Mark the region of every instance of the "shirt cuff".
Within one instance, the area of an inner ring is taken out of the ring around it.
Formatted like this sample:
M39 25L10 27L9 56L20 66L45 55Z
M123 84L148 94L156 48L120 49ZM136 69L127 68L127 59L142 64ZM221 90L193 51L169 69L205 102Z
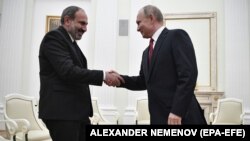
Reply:
M105 71L103 71L103 82L105 80L106 76Z

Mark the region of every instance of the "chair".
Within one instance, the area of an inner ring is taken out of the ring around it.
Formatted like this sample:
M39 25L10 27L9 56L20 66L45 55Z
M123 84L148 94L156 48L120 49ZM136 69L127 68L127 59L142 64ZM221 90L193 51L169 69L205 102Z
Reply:
M6 136L5 138L1 136L0 137L0 141L16 141L16 134L18 127L17 123L13 120L0 120L0 123L5 123L9 128L9 139L6 139Z
M106 124L106 125L113 124L118 124L119 114L117 113L115 113L115 117L113 121L110 121L105 118L102 113L99 107L98 102L98 98L96 97L92 97L92 103L93 111L93 115L91 118L90 116L91 124L103 125Z
M221 125L225 124L234 125L238 125L243 124L243 119L244 113L243 109L242 100L234 98L226 98L222 99L219 99L217 104L217 108L215 112L214 113L210 113L209 119L211 124L216 125Z
M145 97L139 97L141 98L137 98L136 103L136 124L150 124L150 116L148 106L148 99Z
M50 135L48 130L44 124L41 119L38 118L38 113L37 102L35 98L15 93L13 93L5 96L4 117L7 120L13 120L17 123L18 127L16 135L16 139L18 140L25 141L51 141ZM6 125L7 129L7 132L10 133L10 129L8 125Z

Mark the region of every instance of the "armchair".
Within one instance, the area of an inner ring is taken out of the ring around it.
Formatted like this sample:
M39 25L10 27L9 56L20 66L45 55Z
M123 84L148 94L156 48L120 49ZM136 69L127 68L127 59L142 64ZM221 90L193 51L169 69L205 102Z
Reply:
M13 93L5 96L4 117L7 120L13 120L17 123L18 127L16 134L16 139L22 141L51 141L51 140L48 129L46 127L43 123L38 117L38 113L37 102L35 98L15 93ZM9 134L11 130L8 125L6 125L7 129L7 131Z
M16 141L16 134L18 127L17 123L13 120L0 120L0 123L5 123L9 128L9 136L8 140L5 136L5 138L1 136L0 137L0 141Z
M136 124L150 124L150 116L148 106L148 99L145 97L141 97L137 99L136 104Z
M96 124L100 125L107 124L118 124L119 115L116 111L115 116L115 117L113 121L110 121L105 118L102 113L99 107L98 100L98 98L96 97L92 97L92 103L93 111L93 115L91 118L90 116L91 124Z
M243 107L242 103L243 104L242 100L234 98L223 98L225 99L220 99L218 100L217 109L214 113L210 113L209 119L211 124L216 125L223 125L221 124L227 125L225 124L233 125L237 125L243 124L243 117L245 113L244 114Z

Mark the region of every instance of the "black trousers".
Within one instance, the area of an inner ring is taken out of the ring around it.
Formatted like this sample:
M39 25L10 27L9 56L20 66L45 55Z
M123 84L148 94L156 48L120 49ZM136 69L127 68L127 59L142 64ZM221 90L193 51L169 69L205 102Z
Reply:
M91 123L90 122L90 120L86 121L68 120L44 120L43 118L43 121L48 129L50 133L50 135L53 141L86 141L86 125Z

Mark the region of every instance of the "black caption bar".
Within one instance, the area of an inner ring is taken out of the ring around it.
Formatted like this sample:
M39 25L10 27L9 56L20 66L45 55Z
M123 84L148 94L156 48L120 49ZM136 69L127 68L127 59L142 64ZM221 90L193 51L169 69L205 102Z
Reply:
M248 125L185 125L179 126L159 125L88 125L86 130L87 134L87 140L92 140L95 138L100 138L100 137L108 139L110 141L112 141L112 139L117 141L118 137L127 138L146 138L150 137L151 139L156 138L192 138L196 139L209 140L217 138L220 139L226 138L229 139L235 139L238 141L245 141L250 140L250 126Z

